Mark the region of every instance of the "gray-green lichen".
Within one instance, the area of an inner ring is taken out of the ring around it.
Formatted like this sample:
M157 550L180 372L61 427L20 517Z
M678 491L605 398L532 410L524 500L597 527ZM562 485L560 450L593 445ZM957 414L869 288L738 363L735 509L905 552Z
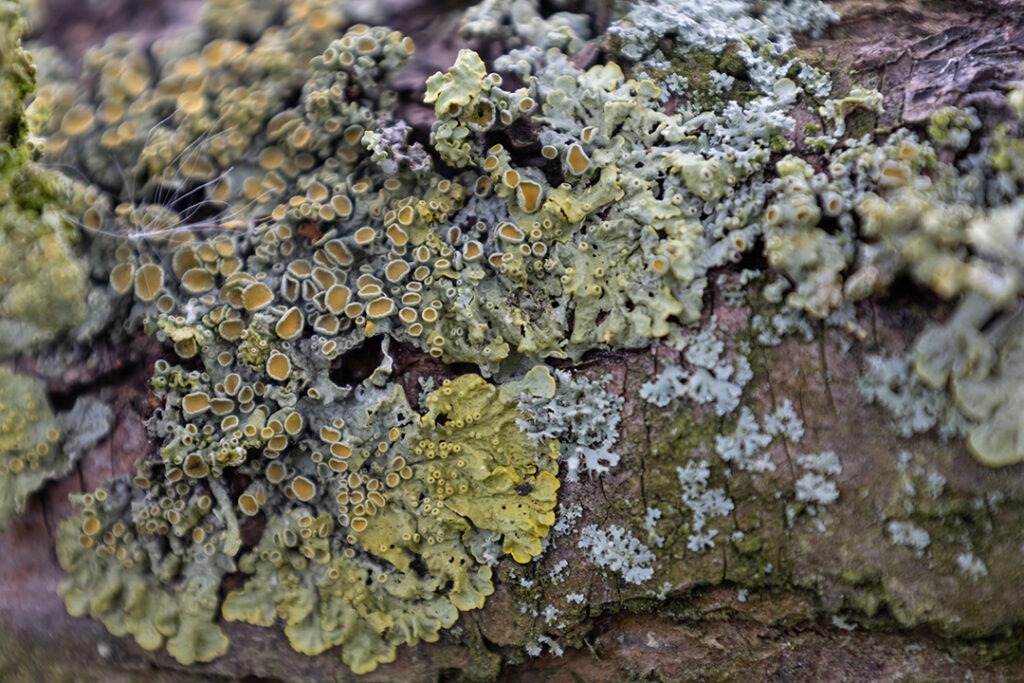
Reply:
M59 207L62 196L59 178L34 163L38 146L29 142L24 110L26 100L35 87L35 66L21 47L20 40L26 26L20 15L20 3L6 0L0 4L0 180L0 356L9 356L49 341L84 318L85 271L72 252L71 241L73 234Z
M28 496L49 479L59 478L69 470L70 464L59 444L61 433L57 420L51 411L42 385L33 378L18 374L0 366L0 530L4 527L15 514L23 510Z
M1024 461L1020 350L1024 152L1018 123L1006 123L983 140L973 111L937 111L926 138L912 130L849 138L845 118L857 110L880 111L880 95L860 88L831 101L829 76L791 55L793 32L822 32L837 17L821 2L655 2L634 5L610 27L607 59L586 69L573 59L589 38L589 21L571 12L543 17L535 1L484 2L465 14L464 36L497 41L505 52L491 63L470 49L425 81L424 101L435 109L428 145L416 141L388 81L415 55L412 40L389 28L353 23L342 0L264 4L217 0L207 4L200 27L145 51L118 37L86 56L82 91L59 81L53 65L29 112L51 159L79 170L71 201L93 283L89 297L109 304L84 335L139 328L170 346L182 362L159 360L151 386L160 404L147 423L156 450L132 479L120 478L76 499L83 512L60 526L57 554L69 577L59 588L71 614L98 617L110 631L189 663L215 659L230 647L220 619L270 626L280 619L295 650L314 655L336 646L356 673L395 659L398 646L431 640L493 592L492 568L506 554L525 564L553 543L560 452L569 482L616 466L624 400L607 383L544 367L548 359L578 364L586 353L672 344L679 356L637 393L648 403L686 415L647 444L679 444L642 525L587 526L575 542L598 568L619 572L629 584L722 581L718 553L737 553L733 579L761 585L772 581L771 533L797 529L829 534L831 509L844 503L842 453L803 445L804 427L784 397L771 411L753 409L753 346L820 319L857 329L850 303L885 293L900 276L960 304L956 315L925 330L899 368L876 367L864 384L867 397L895 409L903 433L922 432L955 413L974 457L992 466ZM773 322L742 344L726 344L717 318L705 314L715 275L746 259L763 265L742 284ZM392 376L395 343L480 369L431 388L416 408ZM355 350L379 344L381 361L363 381L347 380ZM903 513L882 519L892 539L922 539ZM802 139L795 133L795 108L819 114L818 136ZM966 547L956 570L978 582L988 567ZM767 499L779 508L772 522L752 519L751 507ZM946 396L947 412L920 408L915 399ZM245 585L223 589L229 573Z
M260 392L231 372L212 389L198 373L163 365L153 383L166 405L152 420L151 433L162 444L160 465L141 464L136 478L118 480L78 499L84 515L61 524L58 556L69 577L59 589L71 614L96 616L116 635L130 634L146 649L165 647L179 662L209 661L225 653L229 644L216 617L270 627L280 616L292 647L310 656L341 644L344 661L358 674L395 659L397 645L437 640L439 629L453 626L460 611L479 608L492 590L490 565L505 552L521 563L537 555L552 523L557 488L557 441L532 442L516 427L516 400L531 389L529 379L494 387L475 375L463 375L429 394L423 417L411 408L398 384L363 385L345 397L327 401L294 394L289 408L279 408L283 394ZM221 605L217 593L224 575L239 571L248 577L243 588L229 592ZM239 525L249 519L264 526L259 544L244 549ZM178 429L188 413L187 429Z
M29 140L24 106L35 85L35 67L20 43L25 27L19 2L1 2L0 7L0 358L46 343L78 322L84 312L84 271L70 249L72 233L62 213L59 179L35 163L38 147ZM5 527L12 516L24 509L28 496L47 480L65 474L70 464L59 444L60 430L42 385L34 379L0 366L0 528Z

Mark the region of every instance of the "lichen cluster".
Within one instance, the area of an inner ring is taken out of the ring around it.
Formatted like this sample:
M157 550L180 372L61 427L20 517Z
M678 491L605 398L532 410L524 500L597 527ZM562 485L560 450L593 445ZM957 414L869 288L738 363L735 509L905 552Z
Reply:
M191 298L206 307L215 288L254 277L249 306L297 308L283 323L335 342L331 353L347 351L367 336L385 335L417 345L448 362L469 361L491 375L508 359L555 357L575 359L594 347L639 347L672 333L672 321L699 321L708 270L737 260L753 247L768 188L764 175L773 146L792 123L782 112L798 93L793 82L744 104L723 105L718 112L669 111L665 91L649 79L628 79L614 62L580 70L561 51L514 50L497 63L526 84L509 91L475 52L463 50L450 70L427 79L425 101L435 106L432 148L455 175L440 176L426 151L408 140L409 125L392 117L393 96L381 84L412 55L411 41L385 29L355 26L308 62L301 87L278 83L279 50L295 55L294 70L323 34L299 37L301 23L286 24L287 31L266 32L251 46L208 31L195 39L158 47L158 73L116 41L88 58L98 84L85 102L70 103L58 87L40 94L54 155L88 156L92 180L134 200L103 211L102 200L88 209L82 221L97 233L148 237L145 248L118 245L111 285L170 316ZM239 230L225 232L200 254L192 232L181 234L198 212L225 210ZM168 241L170 268L149 245ZM126 119L127 97L146 114ZM179 353L188 356L194 342L174 338ZM186 197L190 211L174 213L175 197ZM298 95L301 105L283 106Z
M850 136L845 119L856 110L881 112L881 96L856 87L844 97L820 103L822 134L805 139L821 155L817 169L794 154L776 161L766 206L751 223L762 227L765 259L775 272L786 277L767 287L766 296L822 319L843 304L886 291L895 278L906 274L943 298L964 297L959 312L944 325L937 324L920 336L914 348L914 369L924 385L949 391L957 407L978 423L967 438L972 454L987 465L1003 465L1023 461L1020 414L1015 345L1021 335L1015 322L1021 301L1020 218L1022 189L1020 123L1003 123L972 152L948 161L950 154L967 151L981 123L975 111L948 107L935 111L925 137L903 128L879 140L872 133ZM712 53L734 58L730 67L712 73L720 91L732 86L736 60L755 89L773 88L777 100L790 98L796 83L815 98L828 94L827 79L795 61L765 61L763 54L785 50L789 40L781 26L804 31L820 30L831 18L828 11L811 3L774 5L758 19L744 18L743 2L716 9L653 3L639 6L622 26L610 32L622 40L622 53L643 67L663 73L681 56L690 56L701 37L715 37ZM650 38L669 34L676 30L671 51ZM693 85L665 77L664 82L685 93Z
M554 438L561 444L561 458L565 461L566 481L578 481L580 471L585 471L592 477L609 471L618 464L620 457L614 450L618 440L623 398L606 390L607 381L593 381L581 375L575 377L566 370L557 370L544 385L523 392L517 407L522 415L516 423L535 443Z
M6 357L49 341L77 323L84 315L84 269L72 252L71 241L74 232L61 214L59 179L33 162L39 148L29 144L24 110L25 100L35 87L35 67L20 42L25 26L19 3L6 0L0 4L0 54L4 55L0 74L0 242L0 357Z
M17 374L0 366L0 529L6 526L11 517L23 510L28 496L42 485L45 480L63 475L70 466L59 443L61 432L56 419L51 411L42 385L33 378Z
M880 111L880 95L860 88L833 100L829 76L791 54L794 32L819 33L837 17L821 2L655 2L636 5L612 23L603 61L584 67L590 21L566 11L545 17L531 0L485 1L465 13L464 36L499 43L504 53L489 64L474 50L461 50L451 67L426 79L423 99L435 112L427 145L402 118L391 80L415 56L412 40L389 28L355 23L344 0L260 3L210 0L198 28L144 50L119 37L85 56L83 88L70 86L53 58L43 59L44 82L28 114L52 161L76 169L67 190L90 271L77 270L48 193L34 200L31 247L66 259L59 276L30 253L4 272L53 279L18 310L15 286L4 289L0 350L17 351L79 323L83 294L95 305L76 337L141 330L165 342L177 359L158 361L150 385L158 405L147 422L155 450L135 473L75 499L83 511L60 526L57 555L68 576L59 589L71 614L99 617L110 631L189 663L214 659L228 650L220 619L270 626L280 619L295 650L314 655L335 646L356 673L395 659L397 646L431 640L493 592L491 565L506 554L523 564L539 556L555 518L559 463L568 482L613 470L624 402L606 381L543 366L549 358L578 363L587 352L673 344L681 355L639 391L655 409L685 400L687 409L723 422L704 458L687 454L677 472L685 543L693 554L707 551L735 505L722 484L735 473L773 473L772 444L799 442L804 430L787 400L759 419L749 407L749 342L727 345L706 306L716 273L742 261L760 266L741 281L764 322L755 342L769 346L782 332L847 315L852 303L880 294L905 275L944 298L963 297L955 316L923 332L907 360L879 363L864 393L900 411L910 433L936 426L941 412L908 405L904 397L950 395L975 457L989 465L1023 461L1020 339L1024 157L1017 124L1006 124L984 142L975 139L980 121L971 110L943 109L926 133L852 134L853 120ZM656 556L626 527L589 525L577 544L594 562L640 585L656 574ZM839 458L828 450L797 458L784 483L790 519L838 501ZM476 368L433 387L416 406L393 376L396 345ZM13 472L12 449L44 455L37 427L1 454L0 465ZM360 368L356 351L380 348L377 367ZM796 107L821 119L797 135ZM30 224L0 218L8 236ZM31 392L9 375L0 390ZM651 536L661 511L648 509Z
M1024 440L1021 433L1018 353L1022 330L1019 321L1024 279L1020 250L1024 181L1018 123L1003 123L976 153L954 163L939 161L936 150L963 148L977 124L973 112L952 113L947 109L936 114L928 133L936 137L930 143L903 129L877 144L867 136L838 143L823 141L828 172L815 175L807 168L788 183L785 198L792 196L793 186L815 193L823 212L833 200L837 221L851 226L838 235L788 222L789 239L803 239L806 247L785 258L768 256L770 262L793 279L807 271L813 297L802 296L799 285L786 301L822 316L843 301L856 301L887 290L895 279L905 274L943 299L959 299L958 307L945 323L933 323L917 337L911 356L916 379L903 385L905 393L916 392L915 384L948 393L951 405L960 415L960 422L971 421L967 442L972 454L986 465L999 466L1024 461ZM906 401L898 401L897 411L910 408ZM950 138L950 125L960 131Z
M7 358L45 343L77 324L84 314L84 269L72 252L73 231L60 210L61 186L59 178L36 163L39 148L30 143L24 109L26 99L35 86L35 66L20 44L25 27L19 2L0 2L0 358ZM28 496L49 479L63 475L70 465L60 444L61 431L49 405L41 382L0 366L0 530L25 506Z
M130 634L147 650L163 646L182 663L210 660L225 653L229 644L216 618L269 626L280 616L292 647L311 656L341 644L343 659L358 673L394 659L397 644L437 640L439 629L453 625L460 611L479 608L492 589L490 564L505 552L522 563L541 553L541 541L553 523L557 488L557 442L532 443L517 429L515 403L525 383L508 382L499 389L475 375L463 375L429 394L422 417L409 405L399 385L363 386L347 397L325 401L304 395L288 408L268 412L276 400L229 376L226 397L253 392L254 399L218 418L209 406L191 411L200 393L203 374L165 365L153 380L166 405L153 419L152 432L163 443L161 464L142 463L134 480L121 479L78 499L84 515L61 524L58 556L69 577L59 588L71 614L96 616L116 635ZM248 580L219 603L220 581L230 572L242 572Z

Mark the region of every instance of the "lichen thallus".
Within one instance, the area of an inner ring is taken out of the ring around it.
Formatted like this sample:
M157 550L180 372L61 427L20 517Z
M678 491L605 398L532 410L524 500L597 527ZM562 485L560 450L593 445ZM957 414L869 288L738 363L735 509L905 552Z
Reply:
M231 129L222 126L223 116L213 122L208 130L190 142L159 170L147 162L156 132L169 125L180 126L181 110L176 109L149 129L137 162L128 168L111 153L108 162L115 167L122 184L121 188L102 187L91 183L82 171L74 166L56 161L47 164L75 181L87 184L85 208L78 215L68 212L65 217L85 236L109 240L116 244L126 244L139 251L147 251L150 258L165 258L154 246L186 233L207 237L223 234L239 235L259 220L258 211L273 191L267 190L237 206L229 194L236 166L219 169L212 177L198 181L181 171L203 155L213 140L230 135Z

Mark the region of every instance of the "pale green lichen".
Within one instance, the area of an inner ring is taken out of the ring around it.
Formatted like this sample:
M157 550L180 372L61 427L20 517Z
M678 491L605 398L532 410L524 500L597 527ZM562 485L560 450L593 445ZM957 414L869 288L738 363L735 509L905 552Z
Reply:
M595 381L559 369L554 376L533 370L533 380L541 386L523 392L517 406L522 415L516 422L532 441L540 443L547 439L556 439L561 445L561 457L566 465L566 481L577 481L582 470L592 476L607 472L617 465L620 457L614 450L619 435L623 398L609 392L603 382Z
M654 574L654 569L650 566L656 559L654 553L626 530L620 527L612 526L607 529L600 529L592 525L581 530L578 547L586 551L595 565L619 574L626 583L641 584L649 580Z
M63 447L66 453L73 454L81 453L101 442L110 431L113 416L113 412L108 404L92 396L81 396L76 400L71 409L56 416L63 435Z
M873 356L868 358L868 367L858 383L861 393L870 401L886 407L896 421L896 431L904 438L936 428L944 438L967 435L972 423L949 401L943 389L930 387L919 379L913 368L913 355L908 355L888 358Z
M503 552L524 563L541 552L541 543L554 521L557 483L557 441L532 442L516 427L516 400L531 389L529 381L506 383L499 389L477 376L464 375L428 395L425 416L415 413L400 386L363 384L346 399L325 402L305 397L288 409L267 409L285 398L278 394L252 395L261 405L217 419L217 396L194 410L183 434L173 428L205 384L200 375L168 366L160 369L156 386L167 402L150 427L154 436L164 442L162 465L143 466L133 485L123 479L79 500L85 512L61 525L60 560L69 577L60 588L71 613L95 615L115 634L130 634L148 650L164 646L180 662L207 661L223 654L229 644L217 625L217 616L268 627L280 616L292 647L310 655L340 645L343 659L359 674L395 658L397 645L437 640L439 629L453 626L460 611L479 608L492 590L490 565ZM267 520L259 544L243 551L238 520L259 515ZM215 592L225 572L247 574L246 584L219 602ZM245 477L249 483L240 493L227 493L228 477ZM250 384L224 394L239 398Z
M6 526L13 516L24 509L28 496L41 487L46 480L59 478L69 470L70 463L59 443L61 433L56 419L51 411L42 385L36 379L15 373L0 366L0 529Z
M167 648L168 652L182 663L206 662L227 652L228 640L214 620L218 609L220 580L235 567L233 558L224 554L223 525L211 511L214 505L210 495L199 490L156 484L148 488L149 501L125 478L75 499L83 508L83 515L62 522L57 541L58 560L69 576L57 588L72 616L90 615L100 620L113 635L131 635L145 649ZM197 530L187 536L158 532L171 529L166 517L175 519L177 527L192 525Z
M717 338L718 326L717 321L713 316L706 328L697 335L685 338L681 344L689 369L672 364L659 371L657 378L640 387L640 397L659 407L668 406L674 399L685 398L699 405L710 405L717 415L727 415L738 407L745 387L752 377L750 365L746 358L740 357L734 362L724 358L724 343Z
M800 74L810 82L816 81L818 74L813 68L788 58L787 53L793 46L793 34L798 33L817 35L838 19L838 15L827 5L816 0L797 0L793 2L771 2L761 7L742 1L707 3L696 0L673 0L635 3L620 23L610 28L609 33L621 41L620 52L626 59L642 63L648 68L663 68L664 63L671 58L687 59L704 51L718 56L731 50L735 60L741 63L745 79L764 92L770 92L779 79L785 77L793 66L803 67ZM670 35L672 40L666 44L660 39ZM725 65L726 71L739 71ZM815 95L828 95L827 91Z
M467 170L448 181L432 174L429 157L405 139L409 129L390 119L391 100L380 84L412 54L410 43L391 31L356 26L312 61L299 108L273 109L281 99L262 89L246 95L260 111L230 131L240 144L228 146L216 127L232 125L233 107L201 89L170 99L182 69L218 69L225 59L237 60L240 80L252 69L269 69L261 42L252 48L212 35L200 58L160 51L176 78L157 79L136 70L137 58L116 43L92 60L120 78L106 86L101 78L92 103L65 106L65 119L75 107L120 111L119 82L137 82L154 118L166 112L178 126L159 123L143 137L114 142L136 160L125 174L147 197L194 186L212 203L248 201L230 218L269 211L270 218L241 235L226 234L210 245L218 256L205 259L175 225L175 218L118 209L111 218L94 209L93 220L102 232L122 232L128 220L151 225L150 239L173 238L175 286L147 249L119 249L111 283L118 292L133 289L166 316L188 295L207 299L219 280L240 276L239 246L251 252L242 269L253 276L263 271L270 290L281 292L269 305L290 305L324 295L305 325L335 341L339 354L367 336L389 335L418 345L446 361L473 361L486 373L496 372L507 358L577 357L596 346L635 347L671 333L673 320L697 321L709 269L735 261L754 246L768 185L762 179L775 137L793 125L783 110L799 93L789 80L744 105L723 104L719 112L668 112L653 81L628 79L614 62L581 71L560 52L511 54L503 66L524 76L526 86L510 93L475 53L464 49L451 70L428 78L426 98L436 109L431 143L449 165ZM513 145L489 144L488 136L508 136L519 123L532 129L548 171L520 161ZM114 128L93 115L95 130L53 131L53 144L66 155L87 139L112 139ZM184 328L170 329L159 323L186 356L197 343ZM298 262L287 273L270 269L281 260ZM214 125L213 133L199 133L204 116ZM294 242L296 231L308 231L310 243ZM509 287L524 293L512 299Z
M793 308L804 309L817 317L824 317L843 300L840 273L847 267L849 239L841 235L833 235L818 227L822 217L819 202L833 217L843 209L839 196L831 196L825 188L812 188L812 183L817 184L812 167L802 159L788 157L777 163L778 181L778 198L766 211L765 253L771 266L798 284L786 297L786 304ZM833 204L839 204L836 208L829 210Z
M898 161L885 161L879 168L882 178L891 177L892 195L865 194L859 207L865 234L870 241L859 245L861 266L846 283L847 291L858 298L888 282L903 270L944 298L962 297L956 313L943 325L932 325L919 336L914 345L914 369L924 385L949 389L956 408L978 423L967 439L974 457L989 465L1006 465L1024 460L1015 414L1022 403L1016 388L1016 344L1024 261L1019 250L1021 203L1013 194L1024 179L1009 160L1019 152L1003 133L992 142L986 159L963 171L930 160L925 163L938 171L938 178L916 181L920 146L907 139L900 143ZM969 202L984 183L1008 189L1013 201L992 209ZM924 147L925 159L933 153Z
M952 148L958 150L964 150L969 146L973 132L981 129L981 121L973 108L963 109L949 107L936 112L932 115L928 131L929 136L935 144Z
M59 208L61 196L60 180L36 164L33 159L39 148L28 145L24 105L35 84L35 67L19 43L26 24L20 17L19 3L7 1L0 3L0 179L0 356L8 356L50 341L79 322L84 315L85 270L73 254L70 242L73 235Z
M500 42L509 53L519 49L528 50L545 50L553 48L570 55L577 53L590 37L591 17L586 14L563 11L551 13L541 9L539 0L485 0L468 8L462 18L460 32L464 38L475 41Z

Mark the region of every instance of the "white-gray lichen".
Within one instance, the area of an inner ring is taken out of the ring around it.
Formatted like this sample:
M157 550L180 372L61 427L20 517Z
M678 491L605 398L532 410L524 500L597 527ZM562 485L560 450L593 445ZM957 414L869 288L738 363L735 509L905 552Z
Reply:
M613 450L619 435L623 398L606 390L609 378L594 380L562 370L555 370L556 388L554 396L550 398L524 394L517 406L522 414L516 423L532 440L557 439L561 445L561 457L566 466L568 481L578 481L581 471L593 475L607 472L618 463L620 456Z
M716 415L722 416L730 413L738 407L744 388L753 376L749 362L741 355L732 360L726 356L724 343L718 337L718 327L716 319L712 318L709 324L695 335L685 337L681 343L688 369L675 365L669 365L662 370L655 379L641 386L640 397L659 407L666 407L672 400L684 398L698 405L709 405Z
M588 525L581 530L577 547L587 551L589 557L598 567L605 568L620 575L626 583L641 584L651 579L654 573L653 565L656 559L654 553L627 530L621 527L614 525L602 529L594 525Z

